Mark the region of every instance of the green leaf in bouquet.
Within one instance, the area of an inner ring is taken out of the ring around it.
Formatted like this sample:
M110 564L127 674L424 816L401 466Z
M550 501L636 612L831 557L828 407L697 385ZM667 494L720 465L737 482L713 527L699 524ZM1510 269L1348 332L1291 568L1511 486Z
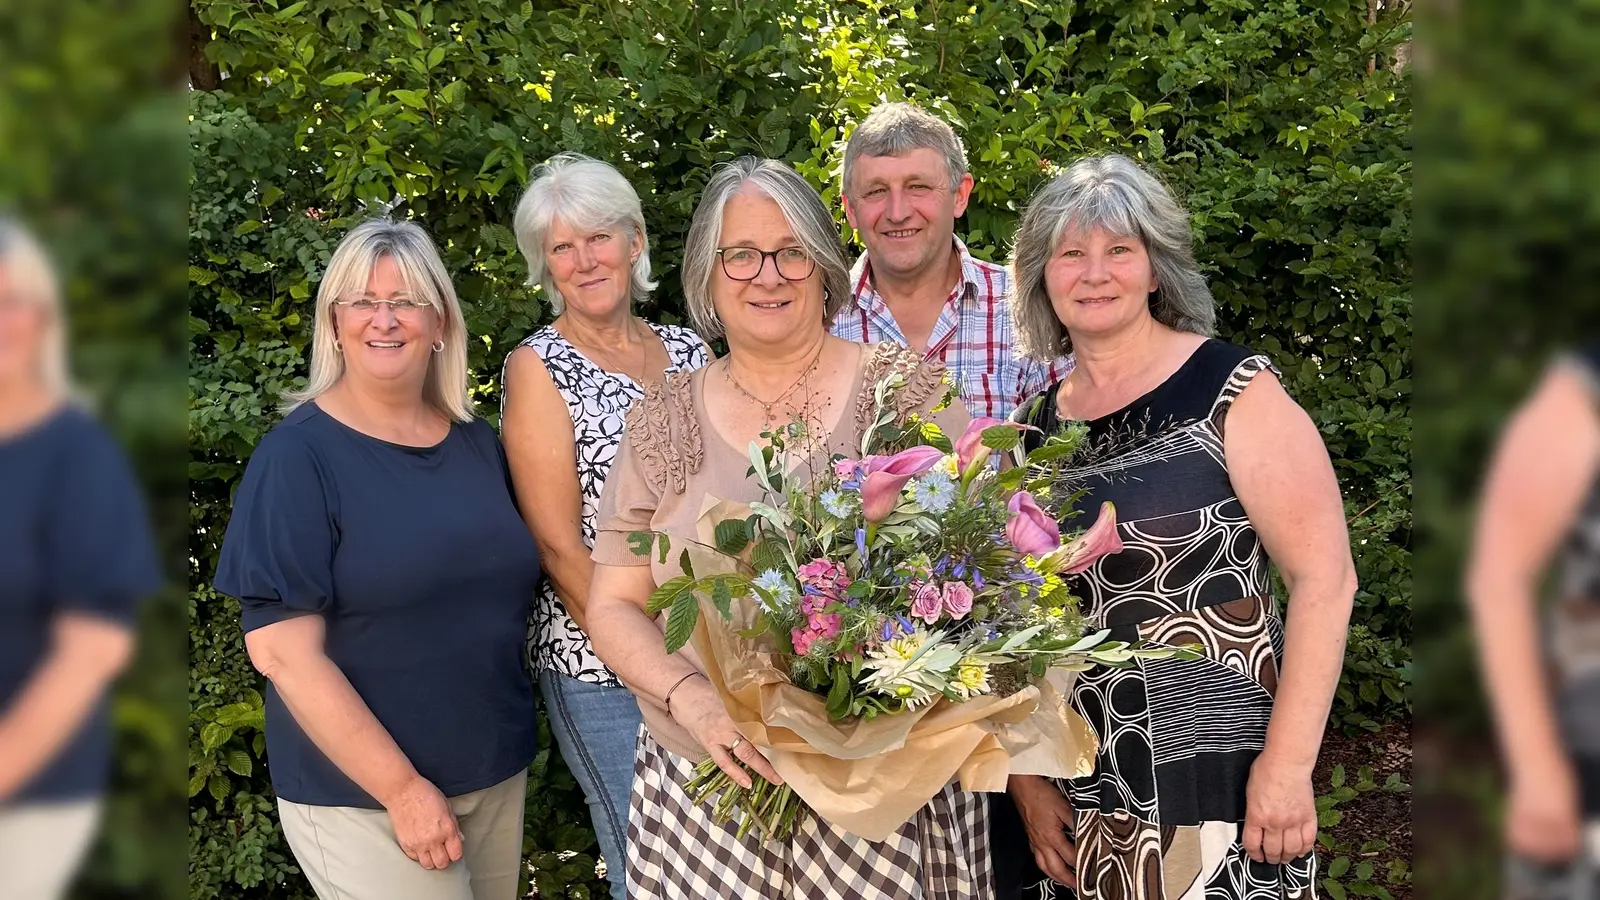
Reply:
M1048 657L1040 655L1032 658L1030 662L1030 675L1035 679L1043 678L1051 666L1051 662Z
M757 613L755 621L750 628L736 630L737 635L747 640L755 640L767 634L771 628L771 620L765 612Z
M692 592L683 592L672 602L665 631L665 646L668 653L675 653L687 643L698 620L698 600Z
M995 478L995 484L1004 491L1015 492L1021 488L1027 473L1027 469L1020 467L1014 467L998 474Z
M845 592L845 596L850 598L863 599L869 596L874 589L874 585L868 580L864 578L852 582Z
M646 612L655 615L673 604L678 598L693 585L693 579L687 575L674 577L659 585L649 596L646 607Z
M731 618L732 591L726 578L718 578L713 581L712 602L725 620Z
M981 442L983 446L992 450L1007 452L1020 445L1020 432L1015 428L1009 425L996 425L983 430L981 434Z
M666 564L668 554L670 550L670 539L666 533L657 533L656 540L659 552L658 562L662 565Z
M1076 444L1048 442L1029 453L1027 457L1027 462L1030 466L1046 464L1065 460L1071 457L1078 449Z
M692 563L687 550L680 551L679 564L681 570L684 574L692 578L694 574Z
M627 540L634 555L639 556L648 556L655 539L654 532L634 531L628 533Z
M1044 630L1047 626L1043 623L1025 629L1013 635L1000 647L999 652L1004 653L1014 651L1022 647Z
M833 682L828 695L826 709L831 719L838 720L845 718L850 714L852 703L852 682L848 675L848 670L836 665L832 674Z
M770 539L756 545L751 554L751 564L757 573L769 570L785 571L787 564L787 557L780 541Z
M952 453L954 449L951 441L935 423L930 421L921 423L919 429L921 438L925 444L932 446L947 454Z
M1077 652L1087 650L1103 642L1110 634L1110 629L1105 629L1086 635L1073 644L1066 648L1066 652Z
M741 553L749 544L751 540L751 535L745 520L739 519L730 519L719 522L715 529L715 538L718 551L731 556Z

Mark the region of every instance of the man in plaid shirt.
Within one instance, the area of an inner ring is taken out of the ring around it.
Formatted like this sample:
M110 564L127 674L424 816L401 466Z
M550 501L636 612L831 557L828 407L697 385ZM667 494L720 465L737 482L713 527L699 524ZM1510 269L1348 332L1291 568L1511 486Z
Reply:
M1045 365L1020 357L1013 349L1013 326L1006 304L1010 276L1002 267L974 258L954 232L954 220L964 213L973 184L961 142L950 126L911 103L891 103L878 106L852 133L844 154L842 191L845 213L867 248L852 270L853 303L845 305L832 324L832 333L843 339L872 343L893 341L945 362L971 415L1007 418L1014 409L1072 369L1070 357Z

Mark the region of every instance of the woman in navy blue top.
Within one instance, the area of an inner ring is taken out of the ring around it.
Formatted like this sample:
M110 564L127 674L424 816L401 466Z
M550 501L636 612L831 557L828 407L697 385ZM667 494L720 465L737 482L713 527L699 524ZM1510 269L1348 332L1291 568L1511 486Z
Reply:
M0 218L0 897L42 900L63 896L93 836L110 767L111 731L106 689L132 655L136 603L159 587L160 575L145 509L132 471L113 439L69 398L59 296L49 265L38 245L17 225Z
M319 290L309 384L288 398L289 413L257 446L237 495L216 576L216 588L239 599L250 659L267 677L267 759L286 837L318 895L329 900L513 900L519 870L526 769L536 749L532 688L521 659L528 611L540 574L537 549L512 500L504 452L490 425L472 416L467 386L465 327L456 297L433 243L417 225L374 219L355 228L336 249Z

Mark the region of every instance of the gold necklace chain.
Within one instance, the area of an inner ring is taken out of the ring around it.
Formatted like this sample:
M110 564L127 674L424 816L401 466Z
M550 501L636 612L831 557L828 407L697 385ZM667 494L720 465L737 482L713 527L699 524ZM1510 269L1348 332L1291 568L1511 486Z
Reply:
M763 430L769 429L773 422L772 409L787 399L803 384L808 385L810 377L818 366L822 352L826 345L825 340L800 376L781 394L770 402L761 399L748 390L744 386L732 372L731 356L727 361L723 370L725 378L737 391L763 409Z

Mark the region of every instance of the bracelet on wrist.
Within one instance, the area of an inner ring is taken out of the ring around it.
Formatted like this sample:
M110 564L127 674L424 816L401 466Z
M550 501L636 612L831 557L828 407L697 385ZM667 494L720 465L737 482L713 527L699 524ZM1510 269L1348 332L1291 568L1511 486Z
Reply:
M679 679L666 693L664 699L663 704L669 716L672 716L670 702L674 693L687 681L695 676L701 673L692 671Z

